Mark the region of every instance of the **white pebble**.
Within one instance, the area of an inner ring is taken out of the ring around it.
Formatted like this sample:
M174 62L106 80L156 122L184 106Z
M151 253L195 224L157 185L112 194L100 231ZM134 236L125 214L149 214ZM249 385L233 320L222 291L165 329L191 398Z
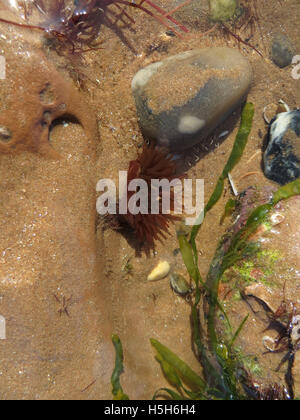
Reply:
M160 280L164 278L169 274L170 270L170 264L166 261L162 261L164 262L160 262L152 271L148 276L147 280L150 281L155 281Z

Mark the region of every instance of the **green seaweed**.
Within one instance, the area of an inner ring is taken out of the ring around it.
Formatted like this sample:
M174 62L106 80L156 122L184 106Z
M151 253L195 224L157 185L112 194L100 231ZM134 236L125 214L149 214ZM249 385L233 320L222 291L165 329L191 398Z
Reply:
M201 215L201 219L205 220L206 214L212 209L222 196L224 189L224 182L228 175L234 168L237 165L241 158L245 149L251 131L254 114L254 105L251 103L246 103L242 111L240 127L236 137L232 151L223 171L211 196L209 200L204 209L204 215ZM191 231L190 242L193 250L194 256L194 261L198 270L198 254L196 244L196 238L201 228L201 224L195 224Z
M238 265L240 264L237 264L233 267L241 278L242 282L248 284L250 284L257 281L253 275L252 273L254 268L256 267L253 261L243 261L241 266Z
M128 256L126 254L125 257L123 259L124 262L122 266L122 272L124 272L128 275L132 275L133 273L133 269L134 269L132 264L130 262L130 258L126 257Z
M206 284L206 288L210 290L209 298L208 329L210 341L215 352L219 341L216 334L215 318L217 307L218 288L222 277L226 270L241 260L246 256L252 253L258 245L247 241L250 237L265 220L274 207L279 201L287 199L295 195L300 195L300 180L297 180L279 189L274 195L270 203L262 205L255 209L250 215L244 228L243 228L232 238L230 247L227 252L222 254L222 245L219 249L211 265Z
M231 277L235 279L238 284L251 284L259 281L267 286L274 286L274 274L276 270L278 263L282 258L280 253L278 250L262 249L262 250L258 247L256 252L249 256L244 258L243 261L239 261L234 265L232 266ZM228 271L226 271L222 277L221 281L222 283L230 281ZM261 272L261 276L257 280L254 271L258 270Z
M167 380L176 391L168 388L160 388L154 395L154 400L162 392L166 393L169 398L176 400L190 399L195 400L240 400L248 398L242 385L245 381L245 368L252 373L259 373L260 368L256 360L243 356L240 350L234 347L236 341L247 321L248 316L244 318L237 330L233 333L230 323L224 310L218 299L218 291L220 282L226 271L247 257L268 258L275 263L280 255L268 255L258 247L257 243L249 241L251 237L262 223L266 222L276 204L295 195L300 195L300 180L296 180L275 192L271 201L254 209L250 215L244 227L231 238L228 246L224 247L224 242L220 242L210 266L206 281L202 279L198 265L198 253L195 240L200 229L200 226L193 226L190 241L181 233L177 232L181 253L188 272L196 286L196 293L191 303L191 319L192 341L195 352L201 363L203 370L204 378L197 373L173 352L155 339L151 339L151 345L156 351L156 357ZM211 210L221 196L224 188L224 181L228 174L240 159L247 142L251 128L254 112L253 104L246 104L243 110L240 129L230 157L211 197L204 210L205 215ZM120 376L123 371L123 353L119 338L115 335L114 342L117 351L116 366L112 379L114 396L123 399L128 398L123 392L119 380ZM218 310L224 315L228 326L226 334L219 335L216 326L216 321ZM199 312L201 298L208 304L205 325L201 324ZM207 331L207 338L203 332L204 326Z
M239 162L242 156L244 151L247 144L248 138L251 131L254 114L254 105L251 103L247 103L244 107L242 111L240 128L239 128L232 151L223 171L217 182L217 184L208 202L205 207L204 212L204 219L208 212L212 209L222 196L224 189L224 182L228 175L234 168ZM196 225L192 228L191 237L191 243L193 243L200 229L201 225Z
M209 399L216 398L218 394L217 389L209 389L208 384L192 369L181 359L165 346L155 339L150 339L151 344L156 351L156 358L159 362L166 378L171 385L179 391L174 394L175 399L203 399ZM154 395L154 400L161 391L165 391L172 399L174 391L167 388L160 388ZM183 384L184 382L189 388L188 390Z
M120 377L124 370L123 365L123 351L122 344L119 337L117 335L113 335L112 337L112 341L115 348L116 356L115 362L115 366L111 379L113 399L116 400L129 400L129 397L125 394L124 393L122 387L120 383Z
M257 207L250 215L245 226L233 237L230 247L223 261L222 266L223 270L232 266L232 261L239 261L251 247L255 247L255 244L247 242L251 236L268 217L276 204L293 196L300 194L300 180L298 179L278 189L274 194L271 202Z
M197 266L195 265L194 256L193 250L191 245L186 237L180 234L178 234L178 240L182 257L186 267L190 276L194 281L197 287L198 285L199 287L199 281L201 277Z
M150 339L151 344L157 353L157 357L160 363L163 361L168 365L172 367L171 371L171 376L169 379L169 371L165 373L170 382L175 381L177 386L180 388L182 385L180 378L179 380L179 375L183 381L187 383L196 391L202 392L205 388L205 383L203 379L196 373L184 362L170 350L155 339Z
M233 302L237 302L242 300L242 298L241 294L239 290L236 290L233 295L232 300Z
M186 236L178 234L177 236L183 260L188 272L190 276L193 280L195 284L196 288L195 297L196 295L196 305L199 303L201 295L200 288L200 284L204 287L204 283L200 273L197 261L194 250L191 245Z
M233 346L247 321L248 315L244 319L234 334L229 327L229 339L218 335L216 327L216 320L217 310L224 311L218 300L218 294L219 284L225 272L235 264L250 256L257 255L261 257L266 257L260 249L257 243L249 241L260 225L265 222L276 204L280 201L300 194L300 179L278 189L273 196L271 202L260 206L253 210L243 228L231 238L229 247L225 252L224 242L221 242L211 263L208 275L204 284L198 266L198 253L195 241L200 229L200 225L195 225L192 229L190 241L184 235L178 235L178 238L183 259L189 274L196 284L196 295L192 308L191 319L193 343L196 349L196 353L199 357L205 374L205 384L201 379L198 384L198 396L201 395L201 399L234 399L238 400L247 398L242 388L243 376L239 374L240 367L249 368L249 364L246 359L242 362L241 358ZM243 110L241 125L231 154L217 185L204 210L204 218L221 197L224 187L224 181L228 174L239 161L245 148L253 120L254 109L252 104L246 104ZM166 347L156 341L155 347L163 359L178 373L179 366L184 366L184 372L189 371L187 365ZM207 321L208 346L205 345L199 314L199 307L200 299L204 295L208 304ZM190 399L196 396L192 393L188 393L184 390ZM272 256L274 263L277 256ZM251 370L255 369L252 364Z
M233 199L229 199L225 206L225 209L220 221L220 225L221 223L222 225L225 219L226 218L232 215L236 208L238 203L238 201Z
M243 320L242 322L233 336L231 340L228 345L229 352L230 351L231 351L233 347L233 345L238 337L244 326L248 319L249 315L249 313Z
M262 376L263 370L255 356L243 355L242 351L238 348L235 348L234 350L238 357L242 366L249 371L251 375L257 378L258 377Z
M156 391L153 397L153 400L156 400L159 395L163 392L167 393L172 400L181 400L188 399L186 398L180 394L177 393L171 389L167 388L160 388L160 389Z
M282 255L281 254L278 250L265 249L260 251L259 251L257 255L258 260L267 265L273 265L282 259Z

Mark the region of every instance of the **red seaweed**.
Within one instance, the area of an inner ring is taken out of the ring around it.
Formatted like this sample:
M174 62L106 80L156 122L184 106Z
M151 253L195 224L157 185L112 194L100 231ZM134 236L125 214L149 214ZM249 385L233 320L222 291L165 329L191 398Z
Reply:
M182 36L180 31L186 33L190 31L171 16L172 12L169 14L154 2L150 0L142 0L138 3L131 2L130 0L77 0L74 6L70 7L67 0L33 0L33 5L43 18L38 25L33 25L25 23L14 22L0 17L0 22L6 23L25 28L44 31L48 37L55 39L60 44L60 50L71 49L72 53L78 52L82 53L88 50L97 48L98 44L95 43L100 31L101 25L107 21L111 23L111 16L117 15L112 10L110 6L114 6L120 12L118 16L117 21L121 20L124 24L126 18L131 25L135 23L134 19L128 14L127 10L131 8L139 10L155 19L167 28L179 36ZM23 4L24 14L27 19L29 12L24 1ZM186 0L182 5L177 8L183 7L187 2Z

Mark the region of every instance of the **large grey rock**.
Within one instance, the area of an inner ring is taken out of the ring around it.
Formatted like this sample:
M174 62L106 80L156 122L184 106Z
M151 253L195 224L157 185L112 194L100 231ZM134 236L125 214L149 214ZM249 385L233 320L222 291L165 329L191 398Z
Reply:
M217 47L189 51L168 58L163 61L152 64L139 71L135 76L132 83L132 88L142 131L147 138L156 140L160 145L166 146L173 150L184 150L203 140L239 106L245 100L252 81L252 70L248 60L241 55L237 50L225 47Z

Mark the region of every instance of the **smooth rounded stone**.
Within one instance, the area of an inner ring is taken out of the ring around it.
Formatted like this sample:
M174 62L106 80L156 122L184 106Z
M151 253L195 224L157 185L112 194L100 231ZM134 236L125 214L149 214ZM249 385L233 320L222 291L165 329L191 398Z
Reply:
M184 150L202 141L238 107L245 99L250 88L252 80L252 70L248 60L241 55L238 50L225 47L215 47L188 51L168 58L163 61L154 63L140 70L135 76L132 82L132 88L135 99L141 129L144 135L149 139L155 140L161 145L176 151Z
M171 273L170 276L170 285L173 291L179 295L184 296L191 292L192 291L191 287L186 280L181 274L175 273Z
M273 61L278 67L283 68L288 66L292 63L293 55L294 55L293 51L293 47L291 41L284 35L280 33L275 35L272 42L271 51L271 56Z
M264 172L266 177L282 185L290 182L300 177L300 109L292 111L278 114L275 119L271 122L269 133L269 142L264 155Z

